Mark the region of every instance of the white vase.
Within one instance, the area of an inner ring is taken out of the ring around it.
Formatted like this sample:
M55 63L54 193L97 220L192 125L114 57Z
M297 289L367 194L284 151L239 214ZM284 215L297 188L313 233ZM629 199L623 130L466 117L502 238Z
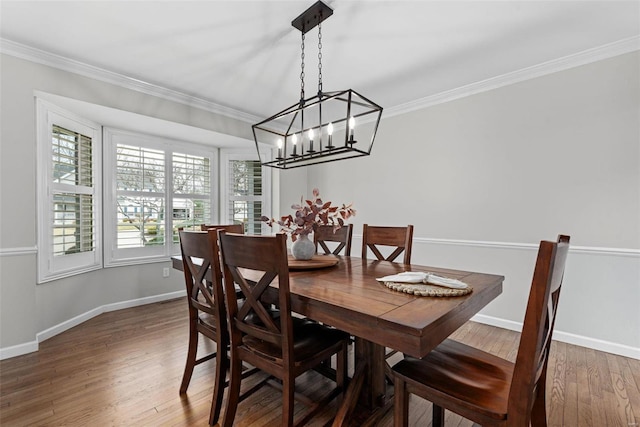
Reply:
M308 234L298 235L297 240L292 244L291 251L294 258L298 260L308 260L312 258L315 253L315 244L309 238Z

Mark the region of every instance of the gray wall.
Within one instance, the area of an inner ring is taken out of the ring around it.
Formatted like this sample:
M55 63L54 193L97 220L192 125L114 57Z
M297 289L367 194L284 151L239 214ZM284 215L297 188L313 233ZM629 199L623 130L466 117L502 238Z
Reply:
M522 322L537 246L541 239L554 239L559 233L572 235L572 243L555 336L567 341L640 357L640 57L636 52L511 85L383 120L370 157L311 167L308 173L308 190L318 186L324 197L337 203L353 201L356 209L354 248L360 248L361 224L396 225L415 224L413 262L504 274L506 278L503 295L482 312L479 320L517 329Z
M560 308L556 338L640 358L640 173L640 72L640 55L636 52L520 83L410 113L383 119L371 157L275 173L274 216L290 212L289 206L317 186L325 199L339 203L353 201L356 208L354 254L359 254L361 224L415 225L414 262L506 275L504 293L477 317L480 321L517 329L522 321L538 240L555 238L558 233L571 234L573 243ZM102 307L183 290L179 274L163 280L161 271L168 263L107 269L36 286L35 116L33 90L37 90L250 139L250 129L246 124L200 110L2 54L0 159L0 348L4 355L23 352L40 336Z
M34 91L40 91L193 127L215 131L243 138L251 138L250 125L202 110L110 84L3 54L1 58L1 78L0 193L0 348L4 355L18 354L36 346L36 335L57 328L62 330L76 319L85 319L96 313L96 309L104 306L113 307L127 301L143 300L183 290L184 286L180 275L173 271L169 278L162 278L162 267L171 267L169 262L105 269L36 286L36 132Z

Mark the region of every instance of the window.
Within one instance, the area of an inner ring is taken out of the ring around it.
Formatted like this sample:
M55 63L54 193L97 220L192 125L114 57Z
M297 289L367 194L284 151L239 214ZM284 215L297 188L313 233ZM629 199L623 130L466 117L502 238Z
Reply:
M211 187L212 183L211 175L211 158L182 153L173 153L173 197L172 214L175 230L178 227L193 228L205 223L212 224L212 219ZM176 231L173 235L174 243L178 244L178 236Z
M40 283L82 272L100 268L102 256L100 235L101 225L100 211L101 185L100 126L76 116L38 99L37 104L38 133L37 137L38 159L38 282Z
M266 169L262 167L255 152L245 152L223 151L222 156L222 169L223 213L225 223L243 223L247 234L270 234L271 230L260 220L261 216L270 214L270 190L271 186L270 175ZM267 158L267 153L263 153L263 158Z
M105 134L105 164L108 169L108 195L105 199L106 237L110 249L105 260L107 265L118 265L145 262L156 262L178 251L178 228L197 228L203 223L211 223L216 219L214 181L217 149L198 145L112 129L106 129Z
M168 139L137 132L108 128L60 108L39 97L36 101L37 110L38 284L106 267L167 261L171 255L179 253L178 228L199 229L200 224L243 223L248 234L269 234L273 231L259 220L262 215L270 215L271 199L271 168L262 168L255 150L222 150L224 157L219 161L220 148L204 143L188 142L190 129L178 126L170 131L185 138ZM220 134L211 134L212 140L228 146L237 142L239 147L246 142Z

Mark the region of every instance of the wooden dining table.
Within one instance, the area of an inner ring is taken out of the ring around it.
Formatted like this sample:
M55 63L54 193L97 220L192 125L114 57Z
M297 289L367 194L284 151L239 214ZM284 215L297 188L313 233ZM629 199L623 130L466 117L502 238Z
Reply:
M385 348L390 348L415 357L423 357L477 313L502 292L504 276L434 267L364 259L339 255L337 265L320 268L290 270L291 309L309 318L337 328L349 333L356 338L354 374L333 425L346 425L355 407L363 408L375 416L375 412L382 413L389 408L392 400L387 392ZM472 292L466 295L453 297L418 296L392 290L375 279L406 271L430 272L440 276L461 280L473 288ZM182 260L178 257L173 257L173 267L182 270Z

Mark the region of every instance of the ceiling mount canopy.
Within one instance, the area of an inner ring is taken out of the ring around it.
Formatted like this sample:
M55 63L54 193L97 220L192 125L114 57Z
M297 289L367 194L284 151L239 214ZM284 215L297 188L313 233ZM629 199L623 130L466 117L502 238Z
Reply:
M383 108L352 89L324 92L322 86L322 34L321 23L333 14L333 10L320 0L308 9L292 21L292 26L299 30L302 36L301 51L300 100L291 106L252 126L257 151L262 165L282 169L287 169L369 155L375 138ZM318 26L318 93L313 97L305 98L304 88L305 66L305 33ZM275 159L263 159L260 153L260 144L265 144L273 149Z

